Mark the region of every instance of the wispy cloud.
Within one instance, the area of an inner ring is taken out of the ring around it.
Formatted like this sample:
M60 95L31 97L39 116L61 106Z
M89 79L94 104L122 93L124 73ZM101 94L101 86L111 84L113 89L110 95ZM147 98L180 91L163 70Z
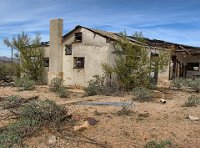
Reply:
M64 30L65 32L70 30L79 24L84 26L115 32L120 32L125 30L129 35L137 31L142 31L146 37L153 38L197 46L200 46L200 19L198 15L200 12L200 1L198 0L187 1L177 0L169 0L165 1L155 0L148 1L144 0L83 0L70 1L62 0L57 1L53 0L33 0L29 1L25 0L8 0L1 2L0 9L0 55L5 55L9 56L9 49L3 45L2 40L5 37L10 37L24 31L32 35L35 33L40 33L43 41L49 40L49 20L55 18L64 18Z

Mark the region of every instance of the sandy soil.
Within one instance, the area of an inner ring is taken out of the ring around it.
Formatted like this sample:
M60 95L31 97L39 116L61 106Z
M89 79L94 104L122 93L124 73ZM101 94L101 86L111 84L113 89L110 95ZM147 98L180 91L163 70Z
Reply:
M83 97L83 91L79 90L70 90L71 94L70 98L62 99L55 95L54 93L50 92L47 86L39 86L33 91L17 91L17 89L13 87L0 87L0 96L19 95L26 98L37 95L41 100L48 99L53 100L60 104L65 105L69 110L69 112L81 118L92 117L99 121L96 126L92 126L85 130L77 134L90 138L90 143L85 142L80 139L68 137L59 136L56 132L45 129L25 140L26 145L31 148L66 147L79 147L83 148L94 147L100 147L129 148L135 147L138 148L142 147L149 141L154 140L158 141L167 140L171 140L173 147L188 148L200 148L200 121L192 121L187 119L188 115L200 117L200 106L194 107L182 107L188 96L192 94L200 95L200 94L190 91L165 90L164 92L157 92L153 101L147 102L139 102L131 95L127 95L122 97L104 96ZM119 106L93 106L75 105L76 102L92 101L99 102L131 102L133 99L134 105L130 108L132 112L131 115L125 116L120 116L116 113L122 108ZM0 120L0 126L4 126L9 123L9 120ZM167 103L162 105L159 101L161 98L166 99ZM148 113L148 117L141 117L138 115L143 113ZM67 129L63 132L67 133ZM80 123L76 123L81 125L81 120Z

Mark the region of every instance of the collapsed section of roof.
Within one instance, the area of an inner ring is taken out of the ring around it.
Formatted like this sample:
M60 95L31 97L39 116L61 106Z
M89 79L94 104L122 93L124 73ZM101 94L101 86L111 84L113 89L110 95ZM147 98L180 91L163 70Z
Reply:
M180 44L168 42L160 40L155 39L151 39L145 38L145 44L140 42L135 38L131 36L127 36L128 40L134 43L141 44L142 44L149 47L155 47L165 49L172 49L173 53L181 53L181 52L186 54L195 55L200 55L200 47L189 46L187 45ZM63 39L67 38L70 35L75 31L78 29L83 28L88 30L94 33L106 38L107 39L111 39L109 40L116 41L118 40L123 36L118 33L114 33L100 30L94 29L89 28L78 25L71 31L63 36Z

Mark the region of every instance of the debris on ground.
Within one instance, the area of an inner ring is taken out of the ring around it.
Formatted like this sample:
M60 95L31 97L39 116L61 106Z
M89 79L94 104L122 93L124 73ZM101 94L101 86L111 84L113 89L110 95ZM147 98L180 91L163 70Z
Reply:
M96 125L98 121L95 119L91 117L86 117L88 118L84 118L86 119L83 124L76 126L74 126L74 131L82 131L89 128L91 126L92 126Z
M138 117L145 117L143 118L149 117L149 113L140 113L139 112Z
M166 100L164 99L160 99L160 103L165 104L166 104Z
M188 118L193 121L198 121L200 119L198 117L189 115Z

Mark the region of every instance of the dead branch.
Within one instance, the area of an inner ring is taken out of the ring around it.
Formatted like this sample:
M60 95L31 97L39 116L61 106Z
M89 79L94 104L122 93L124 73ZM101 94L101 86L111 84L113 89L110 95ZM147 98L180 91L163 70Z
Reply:
M4 105L3 109L8 109L21 107L24 103L27 103L31 101L37 100L39 97L37 96L33 96L35 97L26 98L28 99L22 98L18 99L7 103L7 104Z
M5 99L5 98L0 96L0 101L4 101Z
M59 137L66 140L75 141L73 142L87 143L95 145L102 148L112 148L112 146L105 142L99 142L84 135L79 133L77 134L69 131L67 132L59 132L60 136Z

